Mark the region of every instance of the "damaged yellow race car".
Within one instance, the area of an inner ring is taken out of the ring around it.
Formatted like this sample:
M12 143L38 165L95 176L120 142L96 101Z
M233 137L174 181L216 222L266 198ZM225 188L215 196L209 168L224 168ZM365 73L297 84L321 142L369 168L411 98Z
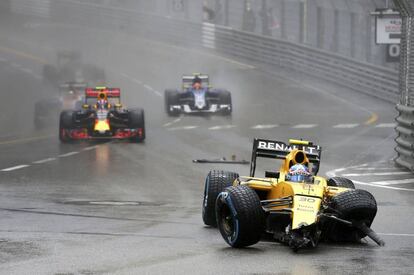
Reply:
M310 141L290 140L288 144L278 141L254 139L250 176L241 178L237 173L215 170L211 171L206 178L202 211L202 217L205 224L211 226L217 226L225 241L232 247L245 247L255 244L265 235L271 235L275 240L288 245L295 251L307 247L316 247L320 241L355 242L367 236L381 246L385 244L370 227L377 213L377 206L375 198L367 191L355 188L353 182L349 179L337 177L326 179L317 175L319 168L322 147L313 145ZM267 171L264 178L255 177L257 157L277 159L281 159L282 163L279 172Z

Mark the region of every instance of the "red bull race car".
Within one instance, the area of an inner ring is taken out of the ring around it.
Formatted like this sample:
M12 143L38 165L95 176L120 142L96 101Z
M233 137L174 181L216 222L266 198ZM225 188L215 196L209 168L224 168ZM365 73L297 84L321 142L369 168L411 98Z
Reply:
M110 139L128 139L134 142L142 142L145 138L145 130L144 111L138 108L134 109L125 109L121 103L120 98L121 93L119 88L95 87L97 88L85 88L85 100L81 109L77 110L65 110L60 113L59 128L59 137L62 142L67 142L77 140Z

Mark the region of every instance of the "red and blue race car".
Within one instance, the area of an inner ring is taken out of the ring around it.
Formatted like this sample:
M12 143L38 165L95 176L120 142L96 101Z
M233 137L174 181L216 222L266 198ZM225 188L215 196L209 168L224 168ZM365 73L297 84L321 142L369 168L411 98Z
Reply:
M145 131L144 110L138 108L134 109L127 109L122 106L120 99L121 92L119 88L95 87L97 88L85 88L85 100L81 110L65 110L60 113L59 128L59 137L62 142L67 142L75 140L110 139L128 139L135 142L142 142L145 138Z

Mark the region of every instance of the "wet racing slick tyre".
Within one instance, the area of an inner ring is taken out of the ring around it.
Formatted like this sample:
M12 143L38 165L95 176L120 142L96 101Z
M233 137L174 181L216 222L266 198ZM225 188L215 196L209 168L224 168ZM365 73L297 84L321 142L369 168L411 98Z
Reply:
M238 248L252 245L257 243L260 239L265 227L265 214L262 208L260 200L256 192L248 186L243 185L227 187L224 192L220 193L216 202L216 209L217 225L223 238L230 246Z
M211 226L215 227L216 225L215 206L217 197L220 192L224 191L225 188L233 185L233 182L240 176L236 173L231 172L214 170L210 171L206 178L205 183L204 195L202 209L202 217L205 224Z
M142 135L131 138L131 141L136 142L140 142L144 141L146 136L145 129L145 121L144 110L140 109L134 109L130 110L128 115L129 117L129 127L132 129L137 129L137 130L141 129L141 134Z
M352 180L346 178L340 177L333 177L329 179L327 183L329 185L327 186L338 187L342 187L351 189L355 189L355 186Z
M223 104L231 106L229 110L223 110L222 113L224 115L231 115L233 109L232 104L231 93L228 91L222 91L219 95L219 104Z
M72 129L74 128L73 113L72 111L63 111L60 113L59 122L59 138L61 142L66 143L71 141L71 138L67 135L65 131L68 130Z
M165 107L166 113L170 116L177 116L181 114L180 110L172 110L171 111L170 106L175 105L180 105L178 91L174 90L165 90L164 96L165 102Z
M358 189L344 191L333 197L330 203L330 207L334 209L339 215L339 218L355 223L362 222L368 227L370 227L377 213L377 204L373 195L366 190ZM331 229L329 239L341 242L357 242L367 235L357 228L346 225L339 222L336 222Z

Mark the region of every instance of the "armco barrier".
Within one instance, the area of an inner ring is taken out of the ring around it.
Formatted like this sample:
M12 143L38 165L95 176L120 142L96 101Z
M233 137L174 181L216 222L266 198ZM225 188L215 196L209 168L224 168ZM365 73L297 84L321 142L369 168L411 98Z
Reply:
M410 0L394 0L394 1L402 16L402 28L400 73L399 84L400 104L397 105L397 109L399 113L398 117L396 118L397 124L396 130L397 134L395 151L397 152L397 156L395 159L396 164L398 164L409 169L414 172L414 48L413 50L414 42L414 3Z
M126 32L131 35L141 36L164 41L168 43L180 44L191 47L202 47L237 58L248 59L257 65L264 64L279 68L283 68L321 78L363 93L394 103L398 102L398 73L394 70L377 66L315 48L252 33L237 30L227 27L206 23L198 23L130 10L93 4L88 4L72 0L57 0L52 2L51 11L51 20L61 23L70 24L78 24L89 27Z
M339 55L316 49L311 47L275 39L270 37L263 36L219 26L214 26L216 27L206 30L215 33L204 37L214 37L214 41L216 46L216 51L220 52L233 56L251 60L257 63L261 63L274 66L280 68L284 68L311 75L317 78L321 78L363 93L371 95L393 103L397 103L399 98L398 91L398 73L393 70L376 66Z
M394 161L398 164L414 171L414 107L405 106L398 103L397 108L399 114L396 119L398 124L396 128L398 135L395 140L397 144L395 149L397 153L397 157Z

